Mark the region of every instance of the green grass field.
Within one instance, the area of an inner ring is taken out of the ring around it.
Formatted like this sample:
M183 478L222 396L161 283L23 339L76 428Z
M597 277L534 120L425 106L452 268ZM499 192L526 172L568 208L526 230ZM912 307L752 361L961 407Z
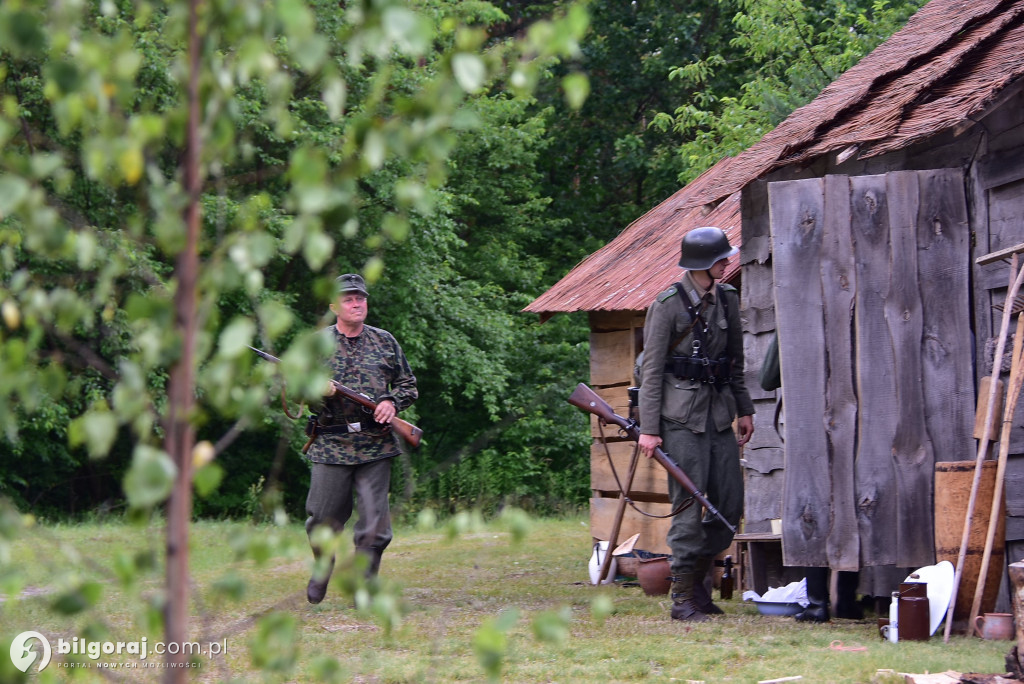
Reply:
M948 644L939 635L926 642L884 643L878 636L874 618L805 626L787 617L764 617L738 597L721 603L727 614L701 626L672 622L666 598L646 596L638 586L590 586L586 573L591 545L586 519L530 520L518 515L486 524L464 515L440 527L399 528L382 564L382 592L360 590L342 568L323 603L312 607L304 598L311 560L303 528L295 523L279 527L231 522L197 522L192 529L192 634L199 644L217 643L215 655L202 657L190 672L191 682L260 681L444 682L457 681L550 682L750 682L799 676L803 682L872 682L903 681L877 672L1004 672L1004 656L1014 644L953 636ZM12 544L0 548L4 601L0 606L1 682L20 674L6 657L11 639L27 629L42 632L55 647L58 639L155 643L162 639L158 618L162 589L163 527L121 523L73 525L37 525L22 531ZM163 674L156 656L101 654L97 657L55 654L53 663L26 681L157 681ZM142 568L133 580L127 567Z

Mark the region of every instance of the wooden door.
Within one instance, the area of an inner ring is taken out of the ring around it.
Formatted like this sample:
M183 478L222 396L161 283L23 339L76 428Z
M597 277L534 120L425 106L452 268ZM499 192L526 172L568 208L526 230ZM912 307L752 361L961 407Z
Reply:
M935 461L972 460L974 399L968 277L970 239L962 174L958 169L903 171L876 176L836 176L768 184L770 223L785 424L785 479L782 510L785 565L826 566L845 571L871 566L917 567L934 563L933 484Z

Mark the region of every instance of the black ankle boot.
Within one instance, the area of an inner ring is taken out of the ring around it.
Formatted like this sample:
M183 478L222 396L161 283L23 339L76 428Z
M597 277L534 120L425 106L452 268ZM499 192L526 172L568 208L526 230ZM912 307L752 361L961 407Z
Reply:
M719 615L724 614L724 611L714 603L708 587L709 580L708 573L713 563L713 559L709 558L698 558L696 562L696 578L693 589L693 596L694 602L700 611L708 615Z
M864 610L857 598L857 590L859 583L859 572L853 571L839 571L837 578L837 603L835 607L835 615L839 618L860 620L864 618Z
M797 621L826 622L830 619L828 608L828 568L809 567L805 568L806 576L807 593L809 604L803 611L794 616Z
M670 612L672 619L691 622L705 622L710 619L707 614L700 610L694 600L694 588L696 581L696 573L685 573L674 576L671 588L671 596L673 604Z

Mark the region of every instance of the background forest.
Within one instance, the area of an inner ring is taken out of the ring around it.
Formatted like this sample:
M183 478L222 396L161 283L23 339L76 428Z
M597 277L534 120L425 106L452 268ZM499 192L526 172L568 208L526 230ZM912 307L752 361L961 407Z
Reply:
M196 429L197 516L258 516L276 504L300 516L308 481L301 426L283 417L277 393L286 377L293 411L301 397L312 399L307 333L326 323L331 280L341 272L362 271L371 284L369 323L391 330L403 346L419 381L420 399L404 417L425 430L424 445L395 464L394 497L398 510L519 507L542 515L582 507L590 494L586 418L564 400L588 374L588 328L584 316L559 316L542 324L520 310L624 227L717 161L745 149L903 24L923 1L845 0L594 0L588 3L421 0L412 3L296 1L275 3L274 29L246 3L211 3L206 18L223 36L203 57L214 68L201 83L205 148L200 253ZM161 501L172 478L160 442L170 371L181 346L171 305L184 206L178 175L187 132L179 88L185 39L178 4L104 0L36 5L13 0L0 9L0 496L41 517L76 516ZM284 357L283 377L244 348L248 343Z

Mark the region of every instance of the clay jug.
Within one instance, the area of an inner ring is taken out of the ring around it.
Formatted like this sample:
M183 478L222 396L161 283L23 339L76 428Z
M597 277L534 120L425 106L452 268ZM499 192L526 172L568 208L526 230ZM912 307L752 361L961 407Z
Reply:
M1013 615L1008 613L986 613L983 615L978 615L975 619L975 623L978 635L983 639L994 640L1012 640L1015 636Z
M645 594L665 596L671 588L671 571L667 557L640 558L637 572L637 578Z

